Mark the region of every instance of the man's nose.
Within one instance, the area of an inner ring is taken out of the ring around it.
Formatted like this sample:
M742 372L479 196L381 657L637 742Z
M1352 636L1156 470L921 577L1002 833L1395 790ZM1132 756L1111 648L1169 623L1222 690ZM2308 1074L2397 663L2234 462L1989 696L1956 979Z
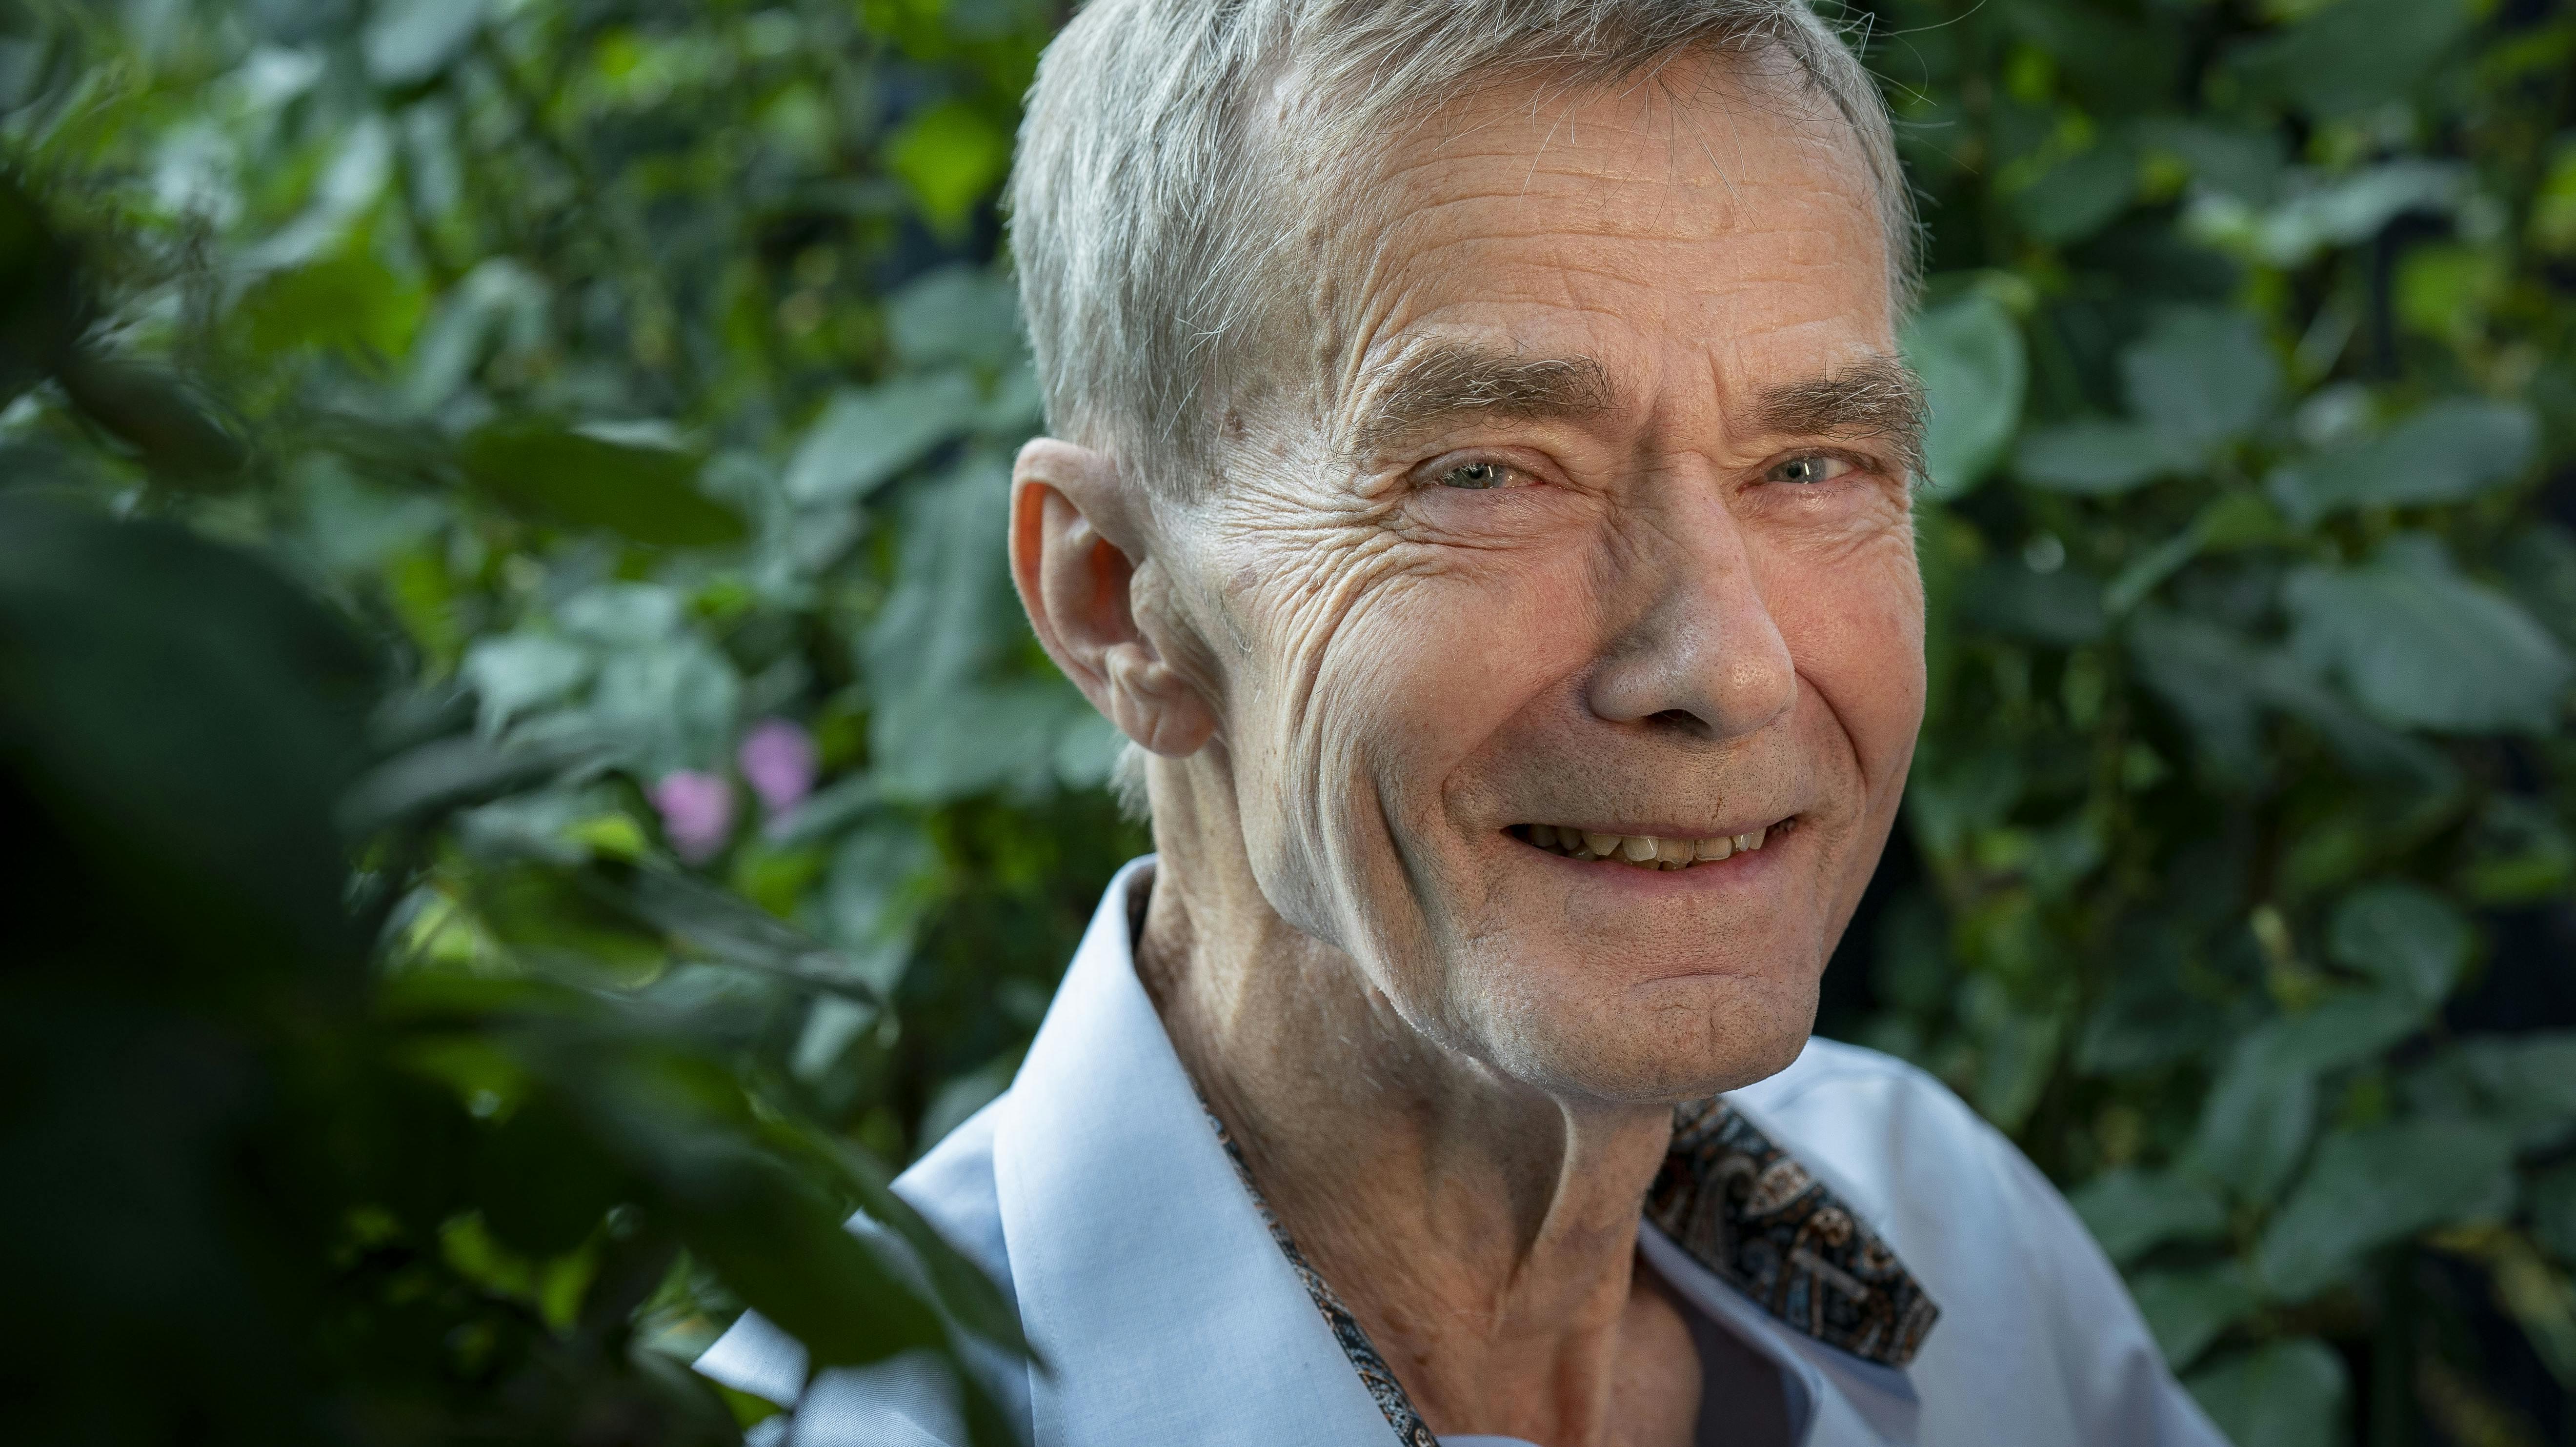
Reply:
M1617 628L1586 692L1594 714L1616 723L1659 720L1697 737L1719 740L1751 735L1787 714L1794 706L1797 677L1787 644L1763 595L1743 530L1712 488L1686 487L1668 515L1653 518L1637 545L1624 549L1624 567L1608 591L1615 605L1632 610Z

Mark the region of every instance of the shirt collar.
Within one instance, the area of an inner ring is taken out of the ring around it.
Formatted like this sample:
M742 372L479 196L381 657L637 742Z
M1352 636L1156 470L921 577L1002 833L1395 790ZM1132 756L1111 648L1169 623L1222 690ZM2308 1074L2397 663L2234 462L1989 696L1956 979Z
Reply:
M1434 1447L1434 1440L1361 1327L1258 1196L1223 1129L1203 1108L1134 972L1132 942L1152 880L1150 857L1129 863L1113 880L1015 1083L996 1137L996 1183L1025 1329L1053 1367L1032 1397L1040 1443L1104 1441L1274 1442L1279 1422L1314 1423L1316 1442L1356 1440L1370 1419L1382 1419L1408 1447ZM1723 1097L1678 1107L1673 1145L1645 1203L1645 1219L1695 1264L1805 1340L1870 1365L1861 1375L1899 1380L1940 1313L1894 1252L1829 1188ZM1312 1314L1268 1309L1289 1288L1313 1302ZM1175 1383L1167 1363L1186 1360L1208 1393Z

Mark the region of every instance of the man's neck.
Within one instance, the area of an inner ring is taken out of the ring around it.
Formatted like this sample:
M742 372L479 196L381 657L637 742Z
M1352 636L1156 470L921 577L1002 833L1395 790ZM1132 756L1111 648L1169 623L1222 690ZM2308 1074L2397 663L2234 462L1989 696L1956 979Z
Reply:
M1640 1205L1670 1142L1669 1109L1558 1100L1426 1039L1400 1017L1348 956L1292 928L1268 906L1241 857L1157 830L1167 844L1138 951L1139 970L1186 1068L1241 1147L1254 1182L1303 1252L1353 1311L1434 1432L1511 1434L1556 1447L1678 1439L1663 1418L1678 1417L1683 1440L1697 1405L1697 1375L1682 1320L1656 1284L1634 1273Z

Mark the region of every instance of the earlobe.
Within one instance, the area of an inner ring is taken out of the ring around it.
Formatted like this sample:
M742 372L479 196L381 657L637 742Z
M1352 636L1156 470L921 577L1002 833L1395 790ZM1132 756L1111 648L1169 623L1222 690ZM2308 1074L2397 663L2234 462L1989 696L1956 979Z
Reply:
M1155 753L1178 757L1195 753L1214 735L1216 718L1203 696L1159 649L1140 603L1139 576L1147 567L1143 520L1113 458L1097 450L1042 437L1024 446L1015 464L1011 504L1010 551L1014 583L1042 647L1097 708L1133 740Z

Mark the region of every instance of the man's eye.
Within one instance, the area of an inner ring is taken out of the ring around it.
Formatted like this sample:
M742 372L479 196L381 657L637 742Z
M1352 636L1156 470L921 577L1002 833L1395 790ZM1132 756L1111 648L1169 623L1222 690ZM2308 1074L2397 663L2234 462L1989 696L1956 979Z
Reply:
M1472 462L1451 467L1439 473L1435 480L1440 486L1469 490L1484 490L1505 486L1513 471L1504 464L1490 462Z
M1791 459L1776 466L1765 475L1768 481L1796 484L1816 484L1838 479L1851 471L1851 464L1841 459L1823 455L1810 455Z

